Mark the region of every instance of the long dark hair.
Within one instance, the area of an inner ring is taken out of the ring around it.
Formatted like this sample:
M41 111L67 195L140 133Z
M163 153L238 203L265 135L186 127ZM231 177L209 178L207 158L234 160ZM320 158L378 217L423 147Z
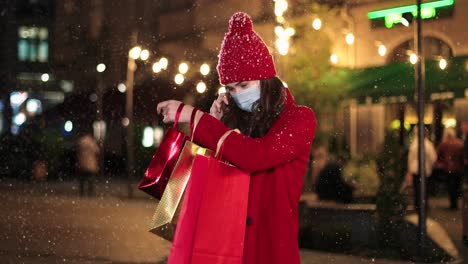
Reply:
M236 104L228 92L227 97L230 104L224 107L224 114L221 121L229 127L233 129L237 128L244 134L254 137L261 137L266 134L276 120L283 108L285 101L286 94L284 91L282 81L276 77L260 80L261 95L259 100L254 104L252 113L241 110Z

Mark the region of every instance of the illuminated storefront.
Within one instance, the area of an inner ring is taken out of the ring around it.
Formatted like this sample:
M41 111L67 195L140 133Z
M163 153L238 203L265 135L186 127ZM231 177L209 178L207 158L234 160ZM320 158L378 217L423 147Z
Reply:
M414 27L415 5L408 5L407 1L381 1L349 8L355 27L355 47L354 58L342 58L340 66L352 69L355 82L350 84L351 94L353 98L344 112L344 128L353 154L359 154L376 152L381 150L385 132L390 129L402 129L400 144L407 144L408 130L417 123L416 105L414 101L415 86L414 73ZM423 40L425 62L425 96L426 102L424 122L431 132L431 139L437 143L440 141L444 127L458 127L462 121L468 121L468 49L468 36L466 32L464 15L468 10L468 1L441 0L439 1L427 1L422 4ZM334 52L340 55L340 49Z

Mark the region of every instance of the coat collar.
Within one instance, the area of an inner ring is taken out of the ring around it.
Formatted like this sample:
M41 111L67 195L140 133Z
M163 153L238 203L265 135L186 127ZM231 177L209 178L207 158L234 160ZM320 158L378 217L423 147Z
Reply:
M285 107L287 108L295 104L295 100L290 91L289 88L284 88L285 94L286 94L285 99Z

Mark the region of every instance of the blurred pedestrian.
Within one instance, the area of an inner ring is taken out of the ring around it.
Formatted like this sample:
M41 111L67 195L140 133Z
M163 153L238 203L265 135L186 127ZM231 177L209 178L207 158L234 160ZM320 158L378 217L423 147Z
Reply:
M418 130L417 126L414 126L413 131L413 140L410 146L408 154L408 167L406 175L401 188L403 190L409 186L413 186L414 200L414 205L416 210L420 210L420 189L421 179L418 166L419 162L418 153L419 153L418 134ZM426 129L424 132L424 159L425 163L423 164L426 179L431 176L435 163L437 159L437 154L435 148L433 144L428 138L428 133ZM424 195L426 202L426 208L428 208L429 200L428 202L427 190Z
M465 188L463 191L463 197L462 218L463 222L462 220L463 231L462 240L465 246L468 246L468 190ZM464 143L464 180L462 180L462 185L466 187L466 182L468 179L468 121L464 121L461 126L462 136Z
M310 108L296 105L290 92L276 75L273 59L266 45L253 29L251 18L246 13L234 13L229 22L229 32L225 34L221 47L217 69L221 83L225 85L227 92L220 95L213 103L209 114L203 114L194 132L193 139L197 143L214 151L221 136L230 129L239 129L242 133L231 133L224 142L222 154L222 158L243 170L251 174L243 260L244 264L281 263L299 264L300 260L298 241L298 233L299 225L298 206L308 162L310 150L316 127L315 115ZM163 123L174 122L176 111L182 102L172 100L158 103L157 111L164 116ZM179 119L181 123L190 122L191 111L197 111L191 106L185 105Z
M94 183L98 170L98 160L99 148L95 140L90 133L85 133L80 137L78 138L77 147L77 159L79 184L79 188L80 196L85 196L85 187L87 190L87 195L92 196L94 195ZM87 188L84 186L87 185Z
M450 209L454 210L458 210L458 199L461 195L461 189L463 169L463 142L456 137L456 133L454 129L450 128L445 128L442 142L441 142L437 148L437 156L438 154L437 166L441 169L444 174L444 178L446 179L446 183L449 196L450 205Z
M33 179L37 182L43 182L47 180L48 173L48 169L47 164L44 160L37 160L35 161L34 161L32 167L33 165L32 171L33 175Z
M320 200L330 200L338 202L347 203L353 202L353 186L345 182L342 175L343 166L345 165L345 159L342 157L330 159L323 169L319 172L318 180L316 186L316 191Z
M323 146L315 146L313 150L311 152L311 167L307 175L306 179L305 186L308 187L305 191L311 191L316 192L317 183L319 178L319 175L323 168L326 166L329 159L329 154L327 148Z

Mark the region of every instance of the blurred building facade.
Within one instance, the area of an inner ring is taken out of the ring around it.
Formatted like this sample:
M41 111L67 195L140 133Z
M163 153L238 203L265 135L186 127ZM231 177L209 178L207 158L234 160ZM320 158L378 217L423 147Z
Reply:
M52 43L55 33L53 29L55 12L55 1L45 0L29 1L25 0L5 1L0 2L1 16L1 26L0 73L0 133L7 131L15 134L19 132L19 128L28 118L42 112L45 107L59 103L64 99L60 87L60 81L56 77L52 65L52 55L54 51Z
M144 0L128 0L118 1L98 0L88 1L66 0L57 2L56 6L57 12L55 24L55 31L61 35L55 39L56 56L54 56L54 65L59 69L57 74L67 76L74 80L76 86L83 90L93 90L97 79L96 65L103 62L106 66L104 73L104 80L107 86L116 88L118 83L125 81L128 52L132 46L138 44L153 52L157 51L158 34L157 29L158 5L158 1ZM131 43L132 34L136 34L136 43Z
M267 0L245 1L177 0L96 0L90 1L68 0L19 0L1 2L2 49L0 49L1 78L0 87L0 132L18 130L29 116L27 105L39 112L73 97L79 98L62 108L62 114L53 118L62 131L73 124L76 129L91 129L97 117L98 86L103 88L104 119L106 123L106 150L123 155L125 151L125 131L121 121L124 116L125 92L119 84L126 82L129 50L137 45L149 51L149 59L137 61L135 74L136 110L141 126L137 137L144 137L143 126L151 126L154 134L161 132L154 110L157 101L177 91L179 98L191 103L203 101L208 105L219 89L216 73L217 56L224 34L228 29L227 21L236 11L245 11L252 17L255 27L271 50L277 63L279 76L287 76L287 69L281 67L282 56L275 44L277 37L274 30L278 23L275 13L275 1ZM398 124L400 130L417 122L413 96L398 91L414 87L412 79L402 79L393 83L385 79L401 73L384 68L396 64L408 64L413 49L414 23L408 1L398 0L337 0L333 1L309 1L330 5L339 10L338 29L327 29L332 40L329 52L335 56L333 64L338 68L357 69L379 69L369 71L369 75L376 74L374 80L388 83L394 91L378 93L374 91L389 89L376 82L365 84L353 100L347 101L339 115L336 129L344 131L353 154L380 151L386 130ZM467 92L462 88L468 71L468 64L464 58L468 53L468 32L464 27L464 13L468 11L468 2L459 0L431 0L423 20L423 32L426 57L437 62L446 61L445 69L431 68L430 76L445 72L457 72L456 77L443 79L435 88L428 89L425 121L431 128L434 140L438 140L444 126L455 126L468 119L468 105ZM316 15L303 8L305 2L289 0L287 18L312 22ZM185 84L176 84L175 77L181 63L187 63L188 71L182 74ZM208 86L205 92L197 93L194 86L203 81ZM165 71L152 63L160 62L163 57L169 62ZM209 65L209 74L201 74L200 68L204 64ZM98 73L96 66L101 63L105 65L104 72ZM156 147L156 143L140 143L146 146ZM449 81L459 78L455 87ZM403 8L404 12L397 11L393 8ZM405 27L402 17L409 23ZM391 72L384 76L378 72Z
M150 58L157 54L158 32L158 1L146 0L126 0L120 1L98 0L89 1L67 0L57 2L56 7L57 11L55 30L62 37L55 39L56 56L54 56L54 64L57 69L57 75L72 79L75 89L74 94L77 98L63 110L70 112L66 115L70 121L77 125L77 130L94 132L96 136L103 135L105 151L111 155L123 156L125 151L125 128L122 124L125 106L125 89L119 92L118 87L126 81L128 53L133 46L139 45L150 51ZM151 78L151 65L147 61L137 64L138 71L135 75L135 86L141 85L147 78ZM97 65L104 65L103 72L98 72ZM97 119L103 119L104 127L99 123ZM89 108L87 112L79 108Z
M80 131L97 131L95 122L99 115L97 106L99 86L103 89L100 99L105 95L110 98L105 108L109 109L107 131L111 131L107 151L124 153L124 129L121 121L125 104L125 95L117 92L117 84L125 82L129 49L137 43L156 53L158 36L157 30L158 1L144 0L113 1L103 0L89 1L67 0L63 1L45 0L0 1L1 38L0 63L0 131L3 147L23 148L18 145L22 138L35 142L33 150L32 143L24 147L24 152L46 153L42 155L33 155L32 162L39 156L49 158L49 167L62 163L73 147L74 136ZM9 152L0 156L0 163L10 168L11 176L28 174L31 164L13 165L15 153ZM142 83L151 71L151 66L142 63L135 79L136 84ZM105 71L99 74L97 64L105 64Z
M354 44L335 52L342 60L341 65L347 67L383 69L395 76L375 75L376 81L368 85L347 108L344 124L353 153L376 152L382 150L385 131L394 128L409 131L409 127L417 124L417 117L414 86L414 79L404 77L413 75L411 57L414 52L415 20L413 13L416 4L406 1L367 1L361 5L358 1L349 1L348 11L351 30L355 37ZM468 10L468 1L423 1L422 20L423 54L426 60L426 78L425 87L426 101L424 122L431 132L431 138L436 144L440 142L444 127L459 127L462 122L468 120L468 33L465 28L466 20L465 14ZM394 64L407 64L398 71L391 73ZM386 90L379 93L372 93L376 89ZM411 71L405 74L404 69Z
M417 123L416 105L413 91L409 95L408 90L414 89L414 80L407 70L412 68L410 61L414 48L414 2L392 0L384 1L372 0L366 1L348 0L346 1L314 1L321 3L325 3L339 9L339 29L328 29L332 43L329 52L335 56L334 64L338 67L353 69L370 69L367 74L374 75L375 81L360 87L360 92L354 95L355 99L347 102L339 115L336 129L345 131L352 154L374 153L381 151L386 130L400 128L401 144L406 144L405 139L410 127ZM431 131L433 140L439 143L444 127L455 127L468 119L467 79L468 61L463 57L468 56L468 32L464 27L465 19L464 15L468 10L468 2L447 0L424 1L422 13L424 56L435 63L426 66L428 78L426 93L425 122ZM161 35L165 36L159 44L160 49L178 60L188 56L194 56L191 61L203 60L206 56L215 67L217 59L215 56L218 52L223 35L227 30L227 20L235 11L246 11L253 17L255 28L269 46L276 59L280 76L285 77L287 69L281 69L281 56L275 48L275 9L273 1L225 2L216 2L204 0L196 1L161 1L162 5L159 21ZM293 19L309 19L311 24L316 15L301 8L305 4L300 1L286 1L288 5L288 18ZM396 71L395 75L407 73L400 78L393 76L396 81L391 81L392 70L385 67L397 64L407 64ZM435 76L442 81L433 84L430 78ZM386 87L377 85L377 81L389 83ZM381 89L380 94L368 92ZM454 72L458 72L456 76L446 77ZM390 72L379 76L377 72ZM458 82L455 86L453 80Z

